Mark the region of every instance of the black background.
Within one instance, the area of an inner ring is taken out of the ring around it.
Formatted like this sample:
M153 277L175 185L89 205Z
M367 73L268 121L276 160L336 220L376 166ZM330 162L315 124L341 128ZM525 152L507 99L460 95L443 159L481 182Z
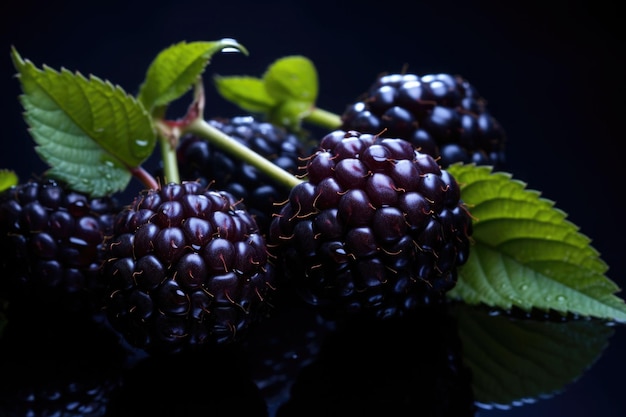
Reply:
M337 1L255 1L195 2L187 0L143 2L113 0L106 2L21 0L0 5L0 78L1 134L0 168L14 168L23 179L44 169L34 152L21 115L18 84L10 58L10 45L35 63L100 76L135 94L152 59L159 51L177 41L213 40L233 36L250 51L250 56L216 55L206 73L261 75L268 64L282 56L300 53L314 60L320 79L319 107L338 113L373 82L378 73L399 71L405 66L414 73L446 72L464 75L489 102L490 111L508 131L508 171L553 201L590 239L610 268L607 275L621 287L626 287L625 222L620 204L624 192L623 155L625 96L625 51L619 40L625 35L616 6L604 1L530 1L520 2L473 1L404 2L396 0L377 2ZM562 395L511 411L481 411L479 415L538 416L623 416L626 400L621 389L626 365L622 355L626 344L624 332L620 327L606 353L592 369ZM239 110L221 100L208 84L206 115L234 115Z

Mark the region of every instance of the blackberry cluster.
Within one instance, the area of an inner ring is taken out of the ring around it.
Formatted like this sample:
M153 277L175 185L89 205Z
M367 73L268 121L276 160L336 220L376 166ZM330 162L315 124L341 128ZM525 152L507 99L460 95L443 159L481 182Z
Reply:
M261 230L266 232L275 204L285 200L290 190L273 181L255 167L234 157L205 140L192 135L187 135L182 137L177 150L181 179L186 180L199 180L205 183L213 183L213 187L230 193L239 199L243 199L249 212L253 215ZM207 120L208 123L245 145L281 168L295 175L301 162L301 158L308 156L312 148L306 139L268 122L260 121L251 116L239 116L231 118L212 118Z
M354 103L348 106L342 115L342 124L341 129L401 138L410 141L423 152L435 157L444 169L454 162L473 163L481 165L490 165L497 169L502 169L505 164L505 147L506 135L501 125L488 111L486 101L468 81L460 76L442 73L419 76L414 74L390 74L382 76Z
M119 210L117 200L111 197L95 198L70 190L63 184L52 179L38 178L12 187L0 193L0 265L3 274L0 280L0 295L4 293L6 299L14 304L22 304L26 308L53 307L76 311L95 308L93 296L97 293L98 275L102 259L102 247L104 236L112 232L114 217Z
M106 262L102 275L107 288L103 300L106 314L112 326L122 334L130 344L151 353L194 350L205 346L235 342L263 312L266 296L272 287L273 270L268 261L266 244L253 217L229 193L209 189L197 182L185 182L181 184L170 183L159 188L142 191L132 204L121 211L116 219L113 234L106 240L105 251Z
M460 189L455 179L430 156L419 152L408 141L352 131L335 130L320 141L320 149L309 158L306 165L307 180L292 189L288 200L273 219L270 228L270 243L272 254L284 270L290 287L301 293L309 303L352 312L371 311L382 317L398 315L419 305L444 299L443 295L457 284L457 267L467 261L472 229L471 217L460 199Z

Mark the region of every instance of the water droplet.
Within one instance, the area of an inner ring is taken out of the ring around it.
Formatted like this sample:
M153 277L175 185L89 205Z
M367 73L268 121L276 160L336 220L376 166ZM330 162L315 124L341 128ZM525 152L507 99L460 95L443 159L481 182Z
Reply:
M525 284L523 284L518 288L522 291L527 291L529 287L529 285Z
M149 150L148 148L149 146L149 141L147 140L139 139L135 139L135 140L131 142L131 152L132 152L134 156L138 156L141 157L145 155Z
M560 303L564 303L566 301L566 297L562 295L558 295L556 298L556 301Z

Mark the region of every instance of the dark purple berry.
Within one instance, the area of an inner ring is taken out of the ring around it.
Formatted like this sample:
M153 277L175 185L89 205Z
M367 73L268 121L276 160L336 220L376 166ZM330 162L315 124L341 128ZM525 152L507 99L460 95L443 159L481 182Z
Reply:
M431 155L444 169L454 162L473 163L481 165L491 165L500 170L505 166L505 149L506 135L500 124L488 111L486 101L467 80L459 76L442 73L419 76L412 74L392 74L381 76L374 84L343 112L341 129L404 139L410 142L422 152Z
M432 157L421 153L406 141L351 131L334 131L321 140L320 149L307 160L306 171L309 179L292 188L288 201L276 214L270 227L271 251L277 263L286 273L286 284L300 292L307 301L315 305L352 312L372 312L379 316L402 315L416 306L443 300L443 295L455 286L457 279L457 267L467 260L472 230L471 217L460 198L459 186L448 172L440 168Z
M34 179L5 190L0 195L0 260L2 271L0 282L0 291L6 293L6 298L26 310L49 306L70 310L80 310L93 307L93 298L97 289L99 268L102 261L102 246L104 237L112 231L114 217L119 210L117 201L112 197L94 198L72 191L59 182L51 179Z
M212 184L211 187L229 192L238 199L243 199L249 212L253 215L262 232L266 232L275 205L286 200L290 190L273 181L256 168L224 151L207 141L192 135L187 135L182 137L177 150L181 179L186 180L199 180L206 184ZM286 171L296 175L300 174L301 158L308 156L312 149L312 145L307 143L306 139L268 122L261 121L251 116L240 116L231 118L221 118L215 117L207 120L208 123L251 149Z
M244 206L229 193L210 189L198 182L185 182L181 184L168 183L157 190L145 190L118 215L113 233L107 241L105 247L107 261L102 271L106 287L104 307L111 324L134 346L150 352L173 352L238 341L252 323L260 319L266 305L266 297L272 288L273 270L268 261L266 244L254 220Z

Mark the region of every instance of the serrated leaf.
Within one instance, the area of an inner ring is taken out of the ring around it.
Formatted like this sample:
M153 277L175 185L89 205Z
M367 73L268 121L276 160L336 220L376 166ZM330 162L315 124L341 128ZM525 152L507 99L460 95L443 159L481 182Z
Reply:
M564 212L554 206L554 202L541 197L537 191L526 189L526 184L512 178L511 174L499 172L493 173L490 167L454 164L447 169L460 182L462 198L475 218L473 237L474 242L467 263L460 268L457 286L449 294L451 298L461 299L470 304L483 304L507 309L516 306L528 311L532 307L626 322L626 305L623 300L615 295L621 289L605 275L608 267L590 243L590 239L579 232L579 228L567 220Z
M247 50L234 39L223 39L218 41L206 42L181 42L171 46L160 52L148 68L146 78L140 87L138 98L141 103L152 113L155 108L165 106L185 94L194 85L205 69L214 54L225 49L243 52L247 55Z
M43 160L50 166L49 175L65 182L74 190L96 196L108 195L124 189L130 180L129 168L137 167L151 155L156 141L156 134L150 117L143 107L133 97L128 95L119 87L93 76L87 78L78 73L72 73L65 69L58 71L44 65L42 69L36 68L32 62L22 59L14 48L12 56L23 92L20 99L25 111L25 118L32 136L37 145L36 150Z
M252 113L268 114L276 104L276 100L269 96L265 88L265 85L262 79L248 76L213 76L214 84L219 94L225 99L238 106L242 109Z
M268 94L279 102L293 101L300 102L306 102L312 105L317 100L318 90L318 78L316 69L312 61L303 56L296 55L284 57L277 60L269 66L263 77Z
M17 175L14 171L5 169L0 169L0 192L5 190L13 186L18 184L19 179Z
M512 319L504 316L492 316L483 311L461 304L451 309L451 314L456 317L463 348L463 360L472 370L472 385L476 402L484 408L520 405L560 393L584 374L601 356L615 331L601 320L576 320L560 322Z

